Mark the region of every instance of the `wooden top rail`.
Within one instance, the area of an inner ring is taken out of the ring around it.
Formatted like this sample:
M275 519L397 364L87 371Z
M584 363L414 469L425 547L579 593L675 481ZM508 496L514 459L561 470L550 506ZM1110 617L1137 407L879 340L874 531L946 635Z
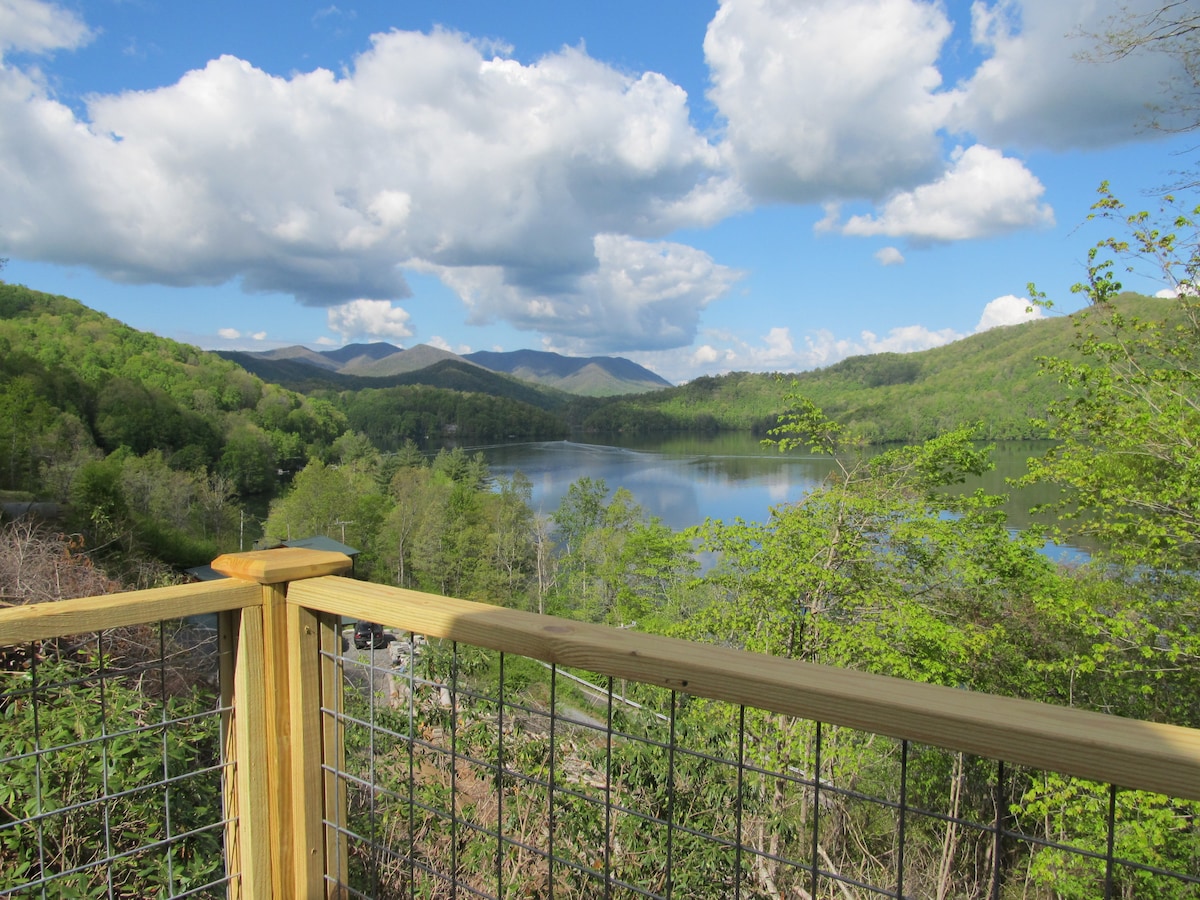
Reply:
M287 586L287 604L351 618L384 623L428 635L734 703L1100 781L1200 801L1200 731L834 668L524 612L333 576L350 568L350 559L340 554L288 548L218 558L213 567L234 577L227 580L0 609L0 646L192 615L264 605L264 594Z
M199 583L17 606L0 609L0 646L35 640L44 640L64 636L187 616L213 613L262 604L262 590L258 585L244 581L227 580Z
M1200 730L1153 723L812 664L524 612L337 577L319 577L289 585L288 603L350 618L384 623L419 633L734 703L1109 783L1200 801Z

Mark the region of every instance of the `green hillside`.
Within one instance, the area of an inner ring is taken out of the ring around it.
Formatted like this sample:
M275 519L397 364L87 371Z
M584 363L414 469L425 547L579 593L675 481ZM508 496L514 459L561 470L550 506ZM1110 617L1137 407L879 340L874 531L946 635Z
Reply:
M0 282L0 490L58 503L66 529L84 536L85 545L121 557L122 580L155 579L162 563L180 567L208 562L218 552L235 547L242 518L237 499L271 495L280 486L279 467L325 452L346 428L346 418L327 401L313 399L264 383L232 363L193 347L134 330L71 299Z
M385 452L398 450L408 440L422 445L432 439L465 439L475 442L561 439L567 437L568 429L563 419L553 413L520 401L468 389L447 390L418 383L384 388L371 388L345 392L337 398L338 406L345 412L351 429L365 435L375 447Z
M985 439L1037 439L1047 435L1031 421L1044 416L1051 401L1062 396L1062 387L1056 379L1043 376L1037 358L1050 355L1069 356L1073 329L1072 316L1056 316L1019 325L998 328L931 350L907 354L886 353L848 358L827 368L795 374L754 374L741 372L718 377L700 377L683 386L646 395L620 397L608 402L573 404L573 425L587 432L649 433L676 430L751 430L761 433L775 424L793 379L801 392L834 419L852 427L870 442L921 441L965 423L980 422ZM1170 315L1170 301L1126 293L1115 302L1149 318Z
M824 369L791 375L738 373L697 379L680 387L612 398L578 397L453 360L385 379L342 375L293 360L268 360L237 354L215 354L134 330L71 299L0 283L0 489L65 493L70 460L124 449L139 456L156 449L176 469L204 469L231 477L242 495L274 491L276 468L291 468L306 458L321 457L347 428L365 433L383 450L406 441L558 438L570 429L593 434L735 430L762 433L775 424L793 380L811 401L873 443L923 440L967 422L981 422L987 439L1026 439L1046 436L1034 423L1062 391L1058 380L1042 376L1037 358L1069 351L1073 317L1060 316L990 331L921 353L855 356ZM1169 313L1170 301L1125 294L1117 301L1151 318Z
M116 547L129 556L191 566L211 559L239 533L232 523L243 522L238 504L250 500L259 508L311 460L337 461L349 429L369 432L381 448L392 449L407 439L497 440L512 437L564 437L564 420L540 407L561 405L565 396L466 365L435 366L431 377L455 388L417 385L380 388L380 379L361 379L371 390L346 389L360 379L328 380L315 367L282 360L276 366L298 366L313 377L308 395L267 382L214 353L138 331L70 299L0 282L0 494L10 499L53 501L61 506L68 528L86 534L89 546ZM409 375L381 382L402 386Z
M0 284L0 464L5 485L16 490L45 485L46 476L86 459L123 449L138 456L156 450L176 468L224 470L246 494L265 490L274 473L273 453L302 452L308 444L330 443L344 426L327 406L268 385L229 362L193 347L134 330L67 297L49 295L16 285Z

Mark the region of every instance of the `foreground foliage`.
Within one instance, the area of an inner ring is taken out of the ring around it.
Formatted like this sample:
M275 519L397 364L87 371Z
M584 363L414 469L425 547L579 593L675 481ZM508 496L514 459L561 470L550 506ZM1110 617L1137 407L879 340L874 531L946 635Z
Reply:
M1194 571L1200 559L1200 297L1197 293L1200 259L1196 220L1200 209L1176 214L1165 227L1144 211L1124 216L1129 240L1106 239L1089 253L1088 280L1074 288L1090 305L1074 319L1074 358L1048 357L1042 363L1066 387L1067 397L1051 405L1047 420L1058 445L1042 459L1032 461L1029 480L1053 483L1064 489L1066 498L1059 508L1067 532L1096 534L1124 563ZM1174 295L1166 310L1119 299L1118 261L1135 270L1150 264ZM1109 218L1124 215L1122 204L1103 187L1097 214Z
M617 885L692 898L834 896L855 883L892 891L902 863L904 897L1086 898L1105 895L1108 792L1102 785L1017 769L998 770L996 763L853 731L625 683L610 702L603 677L561 669L553 686L546 670L518 659L434 645L418 658L414 682L398 673L387 696L346 691L346 785L350 818L349 883L371 896L454 896L450 880L488 896L599 897L610 877ZM1142 793L1120 792L1116 809L1115 855L1145 865L1200 876L1194 825L1200 805ZM1169 876L1119 864L1111 896L1186 898L1193 886ZM990 828L999 815L1009 832L998 855ZM908 805L902 846L898 839L898 789ZM813 876L812 866L846 881ZM597 687L581 690L576 675ZM453 700L442 685L459 685Z
M88 653L61 654L44 650L26 671L3 673L6 691L17 677L27 681L36 673L38 691L0 704L0 756L7 758L0 788L0 890L48 877L47 891L60 898L120 897L143 898L169 887L173 894L219 881L224 875L221 777L219 769L219 719L211 714L212 700L193 689L157 698L147 688L145 673L134 667L128 679L112 678L113 662ZM112 735L103 741L79 743L104 733ZM112 862L97 865L106 855Z
M164 624L139 626L28 644L0 646L0 759L4 760L0 791L0 893L46 877L45 896L72 898L157 896L167 887L173 895L223 879L223 821L219 734L220 718L215 712L215 650L190 630ZM0 527L0 605L46 602L113 592L121 586L96 567L77 539L41 532L24 522Z

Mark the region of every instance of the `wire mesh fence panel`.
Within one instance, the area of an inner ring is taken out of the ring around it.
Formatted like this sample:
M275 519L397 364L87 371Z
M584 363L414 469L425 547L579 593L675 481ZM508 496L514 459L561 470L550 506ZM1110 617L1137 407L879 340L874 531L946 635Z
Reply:
M222 758L222 718L230 711L221 707L216 636L212 631L173 621L0 648L4 664L0 677L0 895L16 897L225 897L228 883L224 853L223 782L228 773Z
M344 827L350 838L349 891L361 897L614 898L980 898L1200 897L1196 803L1111 788L849 728L784 715L448 642L408 637L393 652L348 650L340 658L342 697L324 705L345 736L344 762L330 769L350 790L349 813Z
M1006 886L1020 889L1030 896L1081 898L1096 896L1123 898L1151 897L1178 900L1200 896L1200 853L1195 840L1200 819L1200 803L1180 800L1145 791L1125 791L1113 786L1036 770L1018 770L1013 773L1013 797L1003 837L1007 853L1003 876Z

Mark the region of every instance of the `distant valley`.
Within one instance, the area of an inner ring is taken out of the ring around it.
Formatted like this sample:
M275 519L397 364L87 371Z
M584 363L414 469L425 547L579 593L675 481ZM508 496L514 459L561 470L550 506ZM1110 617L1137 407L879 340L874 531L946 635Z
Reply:
M620 357L569 357L550 352L527 350L504 352L483 351L460 355L425 344L406 349L384 342L352 344L334 350L318 351L302 346L292 346L264 352L221 351L220 355L269 380L281 383L294 382L303 372L298 365L342 376L372 379L392 379L435 367L448 368L473 367L579 396L605 397L654 391L672 387L671 383L638 364Z

